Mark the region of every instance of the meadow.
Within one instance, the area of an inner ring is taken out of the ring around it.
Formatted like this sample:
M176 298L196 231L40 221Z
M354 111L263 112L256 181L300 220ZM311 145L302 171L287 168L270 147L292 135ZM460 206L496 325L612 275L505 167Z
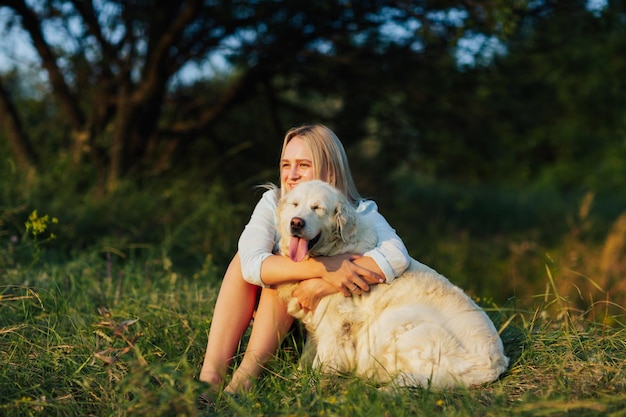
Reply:
M471 231L422 230L422 245L415 239L406 239L412 252L421 253L421 260L447 274L452 281L466 289L488 313L500 331L511 366L498 382L468 389L433 390L429 388L390 390L347 376L324 376L297 364L303 345L303 331L295 327L250 394L232 397L222 395L209 407L200 406L197 398L207 388L197 380L223 267L219 255L231 252L238 220L214 214L221 190L202 190L203 204L173 197L166 189L161 200L137 193L134 198L108 199L103 205L47 206L45 210L31 211L25 207L1 212L3 245L0 249L0 416L211 416L314 416L511 416L626 416L626 334L623 305L618 293L605 290L602 285L618 285L593 271L621 273L619 255L625 246L619 217L598 241L590 241L584 231L591 220L585 200L574 210L575 220L560 238L542 242L533 231L524 234L474 237ZM144 243L161 220L149 215L172 216L158 243ZM502 296L516 281L528 283L516 294ZM102 226L101 236L88 238L79 230L95 230ZM14 236L10 232L18 220L22 222L22 235ZM248 213L248 208L233 206L229 213ZM399 230L405 230L401 215L395 214ZM485 281L471 280L471 274L482 274ZM46 213L63 213L58 219ZM168 211L153 210L159 204Z
M550 416L626 416L626 187L624 61L625 1L479 1L381 2L211 1L149 2L34 0L0 2L0 57L5 57L0 78L0 417L25 416ZM260 192L253 186L276 180L281 139L287 128L318 120L335 129L346 147L359 192L374 199L415 258L447 276L484 307L500 331L512 365L499 381L467 390L384 389L354 378L324 376L298 366L304 332L295 328L250 394L218 398L213 406L200 408L197 399L206 388L197 381L220 280Z
M210 408L199 408L197 399L205 387L197 381L217 287L203 276L185 277L138 262L117 262L108 256L79 260L65 267L14 271L13 280L22 284L0 286L0 414L5 416L74 415L114 416L135 415L201 416L208 415L362 416L595 415L626 416L626 332L622 322L613 319L612 324L581 319L567 310L567 301L553 291L540 296L534 309L513 303L505 306L485 305L500 329L507 353L512 359L509 371L498 382L466 390L401 389L395 393L352 378L322 376L312 370L297 368L303 335L295 328L252 392L236 397L221 396Z

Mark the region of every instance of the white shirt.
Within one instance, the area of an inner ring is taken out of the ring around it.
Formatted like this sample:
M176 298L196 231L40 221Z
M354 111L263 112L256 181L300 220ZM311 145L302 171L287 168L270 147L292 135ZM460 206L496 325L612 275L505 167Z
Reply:
M276 225L276 215L278 199L275 190L268 190L263 195L253 211L249 222L245 227L239 239L238 247L243 276L247 282L264 287L269 287L261 280L261 266L263 261L277 250L279 238ZM408 252L404 244L393 229L379 212L376 203L370 200L362 200L357 208L357 212L368 223L374 226L378 239L377 247L363 254L373 259L382 271L388 283L401 274L408 268L410 261Z

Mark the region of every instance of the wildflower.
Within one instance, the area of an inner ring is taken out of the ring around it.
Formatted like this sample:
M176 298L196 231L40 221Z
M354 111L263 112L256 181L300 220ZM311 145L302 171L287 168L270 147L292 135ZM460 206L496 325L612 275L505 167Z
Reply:
M33 210L33 211L29 216L28 220L25 224L26 229L32 236L36 238L47 230L49 224L54 224L58 223L58 219L55 217L50 218L47 214L42 217L38 216L37 210ZM55 237L52 233L51 238Z

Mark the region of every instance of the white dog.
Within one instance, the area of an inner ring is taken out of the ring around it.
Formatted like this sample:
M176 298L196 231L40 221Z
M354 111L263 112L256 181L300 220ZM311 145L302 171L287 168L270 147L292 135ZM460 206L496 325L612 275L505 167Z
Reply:
M496 380L507 368L509 360L504 354L502 342L491 320L464 292L434 270L412 259L409 269L390 284L377 284L360 296L346 297L339 293L323 298L314 312L304 312L292 294L295 284L282 284L277 290L287 303L289 313L302 321L316 345L313 367L328 373L352 373L381 384L391 383L400 386L424 386L439 387L472 386ZM344 196L333 187L322 181L311 181L300 184L279 201L277 215L280 236L280 252L298 261L307 256L328 256L345 253L363 253L376 246L377 238L371 226L365 224Z

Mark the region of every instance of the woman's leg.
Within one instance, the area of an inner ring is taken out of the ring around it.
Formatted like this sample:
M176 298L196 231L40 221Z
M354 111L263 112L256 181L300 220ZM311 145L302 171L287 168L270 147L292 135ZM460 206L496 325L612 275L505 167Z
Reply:
M293 323L293 318L287 312L286 305L279 297L275 290L263 287L247 348L239 368L236 370L230 383L224 390L231 393L249 390L253 382L260 374L264 365L276 352L281 342Z
M215 306L210 328L205 356L199 379L216 387L220 385L239 344L242 336L249 325L254 311L259 287L248 283L243 279L239 255L236 254L229 266L223 279Z

